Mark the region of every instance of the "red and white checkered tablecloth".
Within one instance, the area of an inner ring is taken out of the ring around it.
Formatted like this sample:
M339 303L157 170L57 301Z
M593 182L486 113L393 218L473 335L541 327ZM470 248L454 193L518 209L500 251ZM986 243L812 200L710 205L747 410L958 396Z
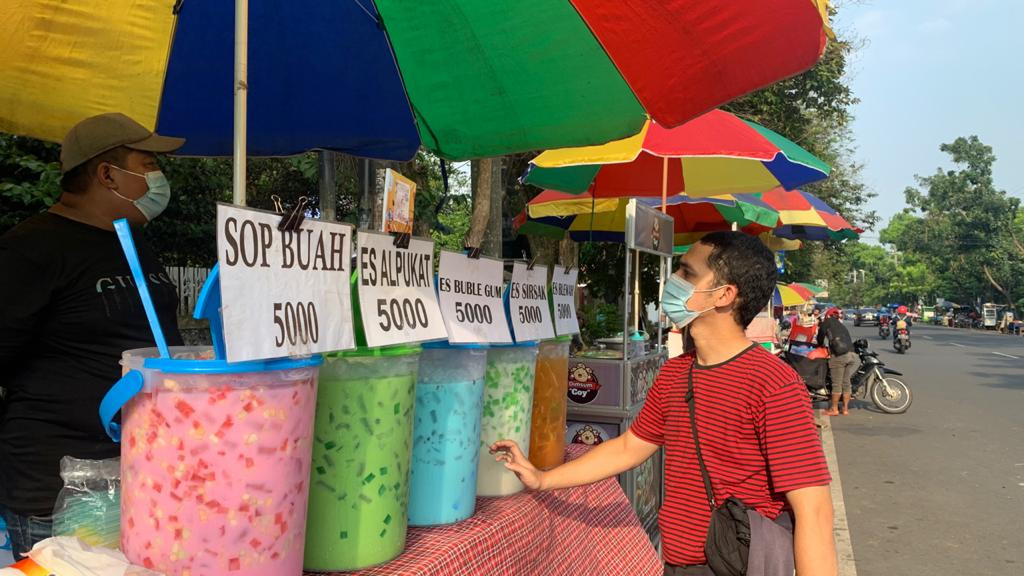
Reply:
M389 563L367 570L337 574L368 576L473 576L489 575L516 576L576 575L625 576L662 575L663 565L617 481L611 478L592 485L545 493L526 492L503 498L478 498L476 514L472 518L454 525L426 528L409 528L406 551ZM572 444L567 450L568 459L579 457L586 447Z

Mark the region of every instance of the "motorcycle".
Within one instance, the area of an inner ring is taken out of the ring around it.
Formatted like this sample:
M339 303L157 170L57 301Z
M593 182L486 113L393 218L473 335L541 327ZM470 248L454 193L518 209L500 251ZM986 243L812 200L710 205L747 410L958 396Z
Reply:
M879 319L878 331L879 337L883 340L887 340L891 334L890 329L889 321L887 317L883 317Z
M906 321L901 320L896 323L896 325L893 342L894 349L899 353L902 354L911 347L909 331Z
M860 365L852 378L852 397L863 400L868 396L879 410L889 414L898 414L906 412L912 401L912 393L910 388L899 376L904 376L901 372L887 367L875 351L869 350L867 339L860 339L854 342L854 350L860 359ZM830 401L833 388L826 360L810 360L787 353L785 360L795 367L804 379L812 401ZM808 368L813 365L811 369L819 374L823 371L825 375L819 376L809 375ZM809 363L802 367L803 362Z

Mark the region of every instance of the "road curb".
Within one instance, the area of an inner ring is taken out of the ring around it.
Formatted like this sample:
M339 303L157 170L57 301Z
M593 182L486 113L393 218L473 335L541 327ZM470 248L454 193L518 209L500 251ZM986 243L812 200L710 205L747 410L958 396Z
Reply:
M852 540L848 525L842 486L830 417L826 415L822 409L815 409L816 420L820 426L821 439L829 470L832 480L830 488L834 513L834 533L838 563L838 576L857 576Z

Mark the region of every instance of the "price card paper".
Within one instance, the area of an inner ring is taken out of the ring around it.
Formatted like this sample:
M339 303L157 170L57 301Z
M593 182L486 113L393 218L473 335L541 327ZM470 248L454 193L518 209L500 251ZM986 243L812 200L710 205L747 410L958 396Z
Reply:
M568 272L562 267L555 267L552 278L552 301L554 313L555 329L558 336L576 334L580 332L575 305L575 292L579 270L575 268Z
M368 347L376 347L443 339L448 337L433 285L433 242L412 238L407 249L396 248L392 236L372 232L358 231L358 292L363 325Z
M474 260L464 254L442 251L440 255L438 278L438 294L442 314L449 336L449 341L453 343L511 343L512 339L506 319L502 298L504 286L503 277L503 263L498 260L482 257Z
M550 315L547 285L547 267L539 265L530 270L524 262L515 262L509 289L510 303L509 312L516 342L527 342L554 338L554 331Z
M222 300L222 313L227 360L231 362L301 355L354 348L349 282L353 229L350 225L306 219L298 232L284 232L276 229L282 215L219 203L217 214L217 244Z

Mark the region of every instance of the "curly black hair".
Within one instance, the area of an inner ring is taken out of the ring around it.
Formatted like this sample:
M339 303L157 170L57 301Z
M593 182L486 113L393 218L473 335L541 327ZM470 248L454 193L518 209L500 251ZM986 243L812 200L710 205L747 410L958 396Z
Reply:
M773 253L756 237L739 232L724 231L711 233L701 238L699 242L712 248L708 258L708 264L714 275L715 284L731 284L737 286L738 294L733 313L735 319L745 329L756 316L770 301L776 285L778 274Z

